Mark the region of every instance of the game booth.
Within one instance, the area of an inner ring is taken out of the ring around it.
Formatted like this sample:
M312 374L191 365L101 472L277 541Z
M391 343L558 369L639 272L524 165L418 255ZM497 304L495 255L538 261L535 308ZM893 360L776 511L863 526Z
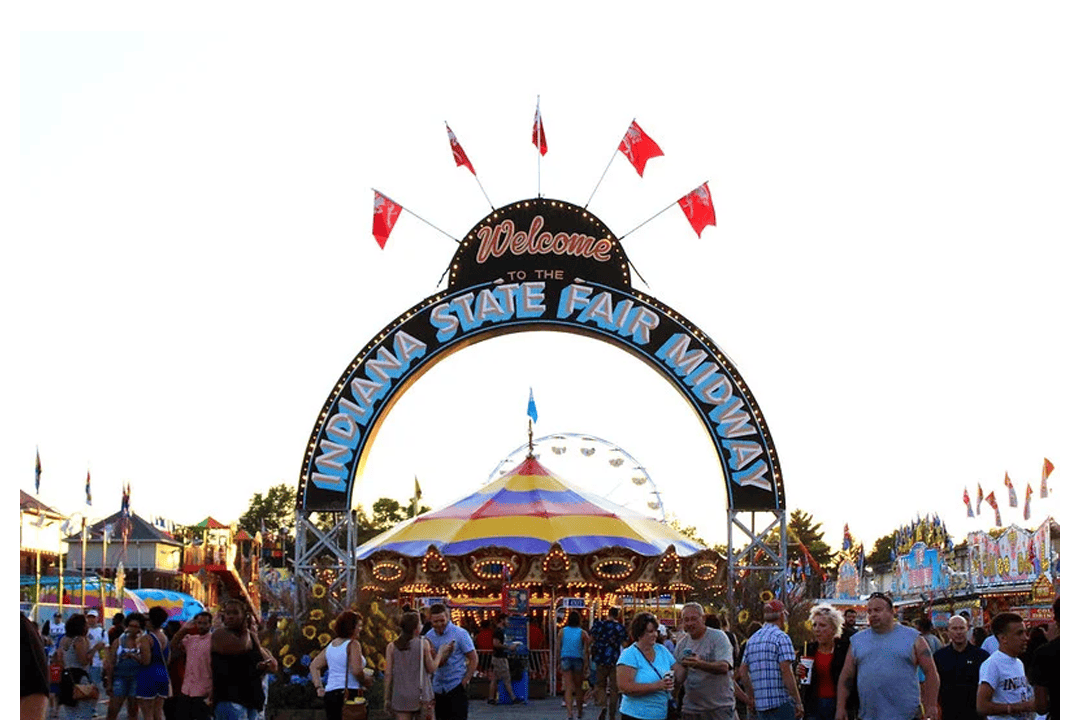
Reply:
M719 590L723 583L723 557L685 537L663 523L588 492L553 474L530 451L518 466L460 500L401 523L356 549L360 588L417 608L439 601L448 604L454 623L472 629L499 612L507 612L506 643L517 642L518 659L528 659L520 691L530 688L532 696L557 691L557 659L553 640L571 610L580 612L585 627L615 604L630 614L639 609L667 610L673 620L678 595L697 590ZM490 665L490 649L478 644L482 670Z

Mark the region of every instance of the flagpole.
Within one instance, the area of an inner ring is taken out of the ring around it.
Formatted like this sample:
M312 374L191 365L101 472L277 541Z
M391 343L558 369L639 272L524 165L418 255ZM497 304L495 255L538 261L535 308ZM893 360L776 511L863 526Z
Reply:
M64 602L63 593L64 588L63 579L63 537L64 533L63 526L60 527L60 536L58 544L58 598L59 610L62 614Z
M539 131L541 126L539 112L539 93L537 99L536 119L534 121L534 130L537 134L537 141L536 145L537 155L538 194L538 199L542 197L541 190L541 161L542 157L541 148L541 138Z
M459 245L461 241L446 231L420 216L402 204L394 200L385 193L374 188L370 188L375 192L381 195L392 202L403 210L437 231L445 235Z
M665 212L672 207L678 204L679 200L676 200L666 206L643 222L633 228L618 238L620 242L628 236L653 220Z
M87 545L86 520L85 515L82 519L82 544L81 567L81 588L82 604L85 610L86 600L86 557ZM105 611L102 608L102 613ZM102 621L105 619L102 616Z
M600 185L602 181L606 176L606 174L610 168L610 166L619 152L619 146L617 146L610 159L601 176L589 197L583 208L587 209Z
M583 207L587 209L593 198L601 183L618 153L623 141L620 141L612 155L606 167L584 206ZM636 117L631 120L630 128L632 127L636 121ZM624 140L626 136L624 133Z

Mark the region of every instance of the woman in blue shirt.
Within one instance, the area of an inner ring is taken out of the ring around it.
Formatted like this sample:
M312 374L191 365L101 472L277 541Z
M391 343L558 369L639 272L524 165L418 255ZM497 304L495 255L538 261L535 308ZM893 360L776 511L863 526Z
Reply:
M674 687L673 670L676 660L662 644L657 643L659 621L650 613L637 613L630 626L630 635L634 642L621 652L617 666L617 682L619 690L623 695L620 706L620 713L625 720L666 720L669 698Z
M559 631L557 642L560 649L560 665L568 720L573 719L573 704L576 697L577 711L577 718L583 718L584 692L583 688L584 670L589 664L589 652L590 638L588 634L581 626L581 618L579 612L571 611L567 619L567 625Z

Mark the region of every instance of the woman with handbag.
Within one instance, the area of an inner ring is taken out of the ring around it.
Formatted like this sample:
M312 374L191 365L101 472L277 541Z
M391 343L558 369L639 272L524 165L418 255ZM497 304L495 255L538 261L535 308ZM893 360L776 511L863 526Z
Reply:
M624 720L665 720L673 710L671 693L674 688L674 671L675 659L665 647L657 642L659 622L652 614L642 612L635 616L630 627L630 635L633 641L619 656L616 671L618 689L623 695L620 706L620 712Z
M388 687L386 694L388 709L395 714L397 720L426 720L433 710L434 694L431 677L441 662L448 656L452 646L448 643L442 646L437 657L428 639L420 637L420 616L414 612L407 612L402 615L400 637L388 644L385 652Z
M87 638L88 624L84 615L76 613L69 617L65 624L65 633L59 642L56 651L63 664L59 699L61 720L88 720L93 717L98 697L97 688L92 683L88 674L92 659L89 642Z
M372 682L363 671L366 663L356 636L360 629L360 615L354 611L346 610L335 619L333 626L336 636L310 664L309 671L318 696L323 697L327 720L342 720L346 702L352 697L362 695L361 685L368 686ZM324 669L328 671L327 679L324 687L321 676Z

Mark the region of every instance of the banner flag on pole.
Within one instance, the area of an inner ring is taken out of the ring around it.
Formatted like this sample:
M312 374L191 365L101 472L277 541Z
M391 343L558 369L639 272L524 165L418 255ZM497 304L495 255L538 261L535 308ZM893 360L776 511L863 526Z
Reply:
M651 139L639 126L636 121L632 121L621 142L618 149L623 153L642 178L646 164L649 159L663 155L662 151L656 142Z
M967 515L970 519L974 517L974 512L971 503L970 497L967 488L965 487L963 495L963 500L966 507Z
M453 156L457 166L466 166L473 175L476 176L476 172L472 164L468 158L463 148L450 128L448 124L445 123Z
M1004 483L1009 492L1009 507L1018 507L1017 495L1013 484L1006 471L1005 476Z
M85 487L86 499L86 506L92 506L91 484L91 480L90 471L88 470L87 474Z
M984 495L983 490L981 487L981 481L977 485L976 512L977 515L981 515L981 505L984 500Z
M711 195L706 182L681 198L678 202L690 224L700 238L702 232L707 225L716 226L716 219Z
M1048 486L1047 479L1054 469L1054 466L1048 459L1044 458L1044 461L1041 478L1040 493L1040 498L1048 498Z
M373 227L372 232L380 248L384 248L391 232L402 211L402 207L377 191L374 191Z
M1026 494L1023 515L1024 520L1030 520L1031 500L1033 491L1030 483L1027 483Z
M532 142L542 156L546 155L548 148L546 137L541 117L539 105L539 98L538 96L534 120L532 135Z
M1000 512L993 490L986 497L986 502L995 510L995 526L1000 526L1002 525Z
M35 494L39 494L40 489L41 467L40 456L39 449L36 448L35 473ZM1045 474L1044 476L1044 488L1045 486Z
M846 522L844 526L842 545L842 550L847 550L852 549L853 543L848 524Z
M534 423L538 421L538 414L536 405L533 396L532 388L530 387L529 399L527 406L527 414Z

